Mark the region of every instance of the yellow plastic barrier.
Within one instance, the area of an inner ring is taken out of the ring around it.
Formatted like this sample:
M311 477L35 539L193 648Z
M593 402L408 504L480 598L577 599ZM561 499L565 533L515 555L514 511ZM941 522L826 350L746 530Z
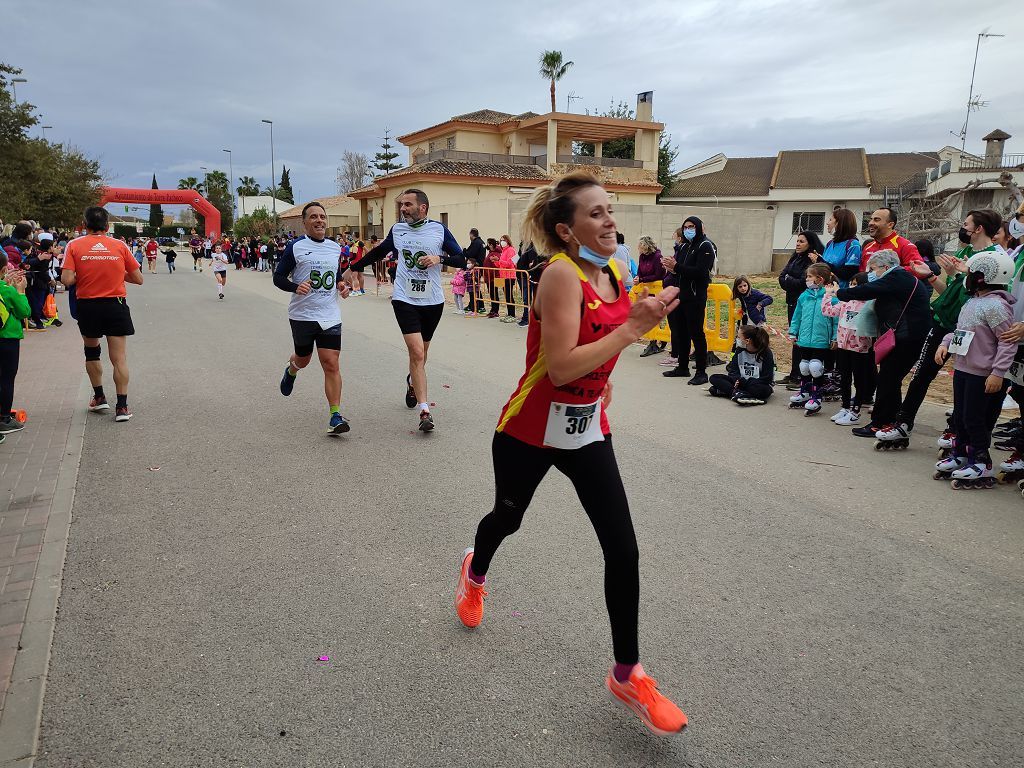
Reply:
M736 329L740 314L732 297L732 289L730 285L721 283L713 283L709 286L704 328L709 351L731 353L734 347ZM671 335L666 318L660 324L641 338L650 341L671 342ZM637 284L630 291L631 302L635 300L642 290L646 289L650 295L656 295L664 288L661 281Z

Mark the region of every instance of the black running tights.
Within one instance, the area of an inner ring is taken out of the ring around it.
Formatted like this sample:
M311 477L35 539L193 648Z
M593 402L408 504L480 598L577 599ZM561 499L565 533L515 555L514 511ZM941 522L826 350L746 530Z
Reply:
M605 564L604 589L611 626L615 662L622 664L638 663L638 624L639 590L638 549L625 493L614 454L610 434L606 439L575 450L563 450L534 447L503 433L495 433L492 446L496 488L495 507L479 523L471 569L478 575L486 574L492 557L505 537L517 532L535 491L551 467L555 467L571 481L594 528L603 551Z
M13 401L15 381L19 366L20 352L20 339L5 338L0 340L0 417L6 417L10 416Z

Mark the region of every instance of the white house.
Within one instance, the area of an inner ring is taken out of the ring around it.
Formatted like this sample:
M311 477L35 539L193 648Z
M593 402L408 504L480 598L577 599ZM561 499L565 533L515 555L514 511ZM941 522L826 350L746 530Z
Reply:
M985 137L986 147L985 157L969 154L948 146L936 151L892 153L867 153L864 148L784 150L771 157L728 158L721 153L682 171L677 182L661 197L660 203L686 206L761 209L774 212L772 249L779 257L792 251L797 234L804 229L816 232L826 241L825 223L835 206L850 208L861 222L864 235L870 212L882 205L897 207L906 200L941 197L974 181L986 181L962 196L960 211L983 207L1006 208L1011 194L1008 187L995 179L1005 173L1019 185L1024 184L1024 155L1008 155L1002 151L1009 135L997 129Z
M237 201L237 215L242 216L249 215L259 209L262 209L272 213L275 209L275 199L269 195L261 195L257 196L238 196ZM279 215L284 211L292 207L293 204L277 198L276 203L276 213Z

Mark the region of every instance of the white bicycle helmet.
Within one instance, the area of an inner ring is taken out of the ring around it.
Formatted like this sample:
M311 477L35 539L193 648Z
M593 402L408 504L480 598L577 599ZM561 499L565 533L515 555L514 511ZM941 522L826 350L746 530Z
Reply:
M986 287L1008 286L1011 281L1014 273L1014 262L1003 249L998 248L991 251L984 251L976 254L968 259L967 264L968 274L980 273Z

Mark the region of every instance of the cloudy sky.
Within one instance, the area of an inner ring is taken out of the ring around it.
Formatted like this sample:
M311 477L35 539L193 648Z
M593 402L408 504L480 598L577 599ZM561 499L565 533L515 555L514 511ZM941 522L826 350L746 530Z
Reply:
M870 151L934 150L959 141L949 134L963 125L977 32L1006 33L982 43L974 91L989 104L971 117L967 148L979 150L980 137L997 126L1014 135L1007 151L1024 152L1024 30L1009 28L1021 0L987 0L981 3L909 0L830 2L803 0L618 0L495 3L460 0L428 4L291 0L89 0L4 0L2 60L25 70L18 97L37 106L51 140L73 143L100 160L111 185L147 186L154 171L162 188L175 187L182 176L201 176L200 166L228 169L224 147L233 150L234 176L253 175L263 185L270 181L269 131L262 118L273 119L277 169L287 164L298 198L335 194L335 168L344 149L374 153L386 127L400 135L482 107L510 112L549 111L548 85L537 74L539 52L556 48L576 64L558 87L558 108L564 112L569 91L583 97L572 110L601 109L620 98L634 104L636 92L654 90L654 112L679 146L679 169L721 151L731 156L769 155L780 149L864 146Z

